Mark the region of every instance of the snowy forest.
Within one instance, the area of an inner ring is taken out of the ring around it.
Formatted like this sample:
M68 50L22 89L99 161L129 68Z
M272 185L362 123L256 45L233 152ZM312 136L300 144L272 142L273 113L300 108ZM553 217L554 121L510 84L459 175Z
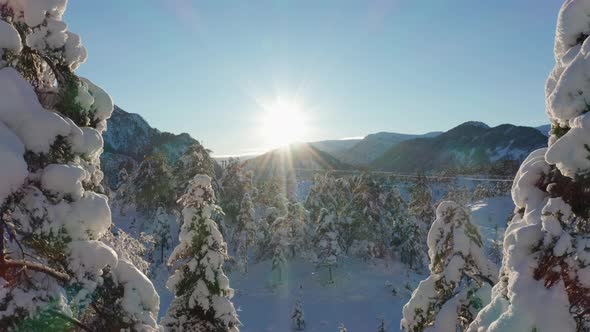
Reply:
M138 115L122 111L108 93L88 79L75 74L88 57L80 36L69 31L64 19L67 0L0 0L0 331L221 331L476 332L525 331L529 332L590 331L590 115L590 0L566 0L558 14L554 48L555 67L546 81L545 104L550 128L496 127L470 122L443 133L411 138L377 155L374 149L360 156L328 149L328 143L279 149L251 159L217 158L198 140L155 130ZM488 145L478 152L447 160L440 151L470 144ZM511 149L486 147L508 137ZM427 157L410 149L435 146ZM473 138L483 132L496 134L497 139Z

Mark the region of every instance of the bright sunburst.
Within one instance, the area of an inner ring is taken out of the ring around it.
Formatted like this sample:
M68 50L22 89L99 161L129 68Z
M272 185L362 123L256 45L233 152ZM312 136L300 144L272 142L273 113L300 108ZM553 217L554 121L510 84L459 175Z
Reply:
M301 107L297 102L278 98L273 102L263 106L264 111L261 115L260 124L260 131L263 136L266 143L272 147L280 147L295 142L303 140L307 131L306 116Z

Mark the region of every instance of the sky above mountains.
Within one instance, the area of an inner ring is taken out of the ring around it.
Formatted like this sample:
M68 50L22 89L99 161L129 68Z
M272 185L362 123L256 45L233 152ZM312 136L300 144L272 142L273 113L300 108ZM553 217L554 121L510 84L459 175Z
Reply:
M218 154L245 154L265 150L273 144L260 133L267 103L278 98L294 101L305 116L305 134L300 138L309 141L333 138L362 136L379 131L414 133L446 130L467 120L478 120L493 125L508 123L534 126L548 122L544 112L544 83L555 62L552 55L555 22L561 1L505 0L491 1L422 1L400 0L350 1L266 1L105 0L101 1L70 1L66 19L72 31L80 34L89 52L88 62L80 68L79 74L91 78L108 91L118 105L127 111L142 114L154 127L171 132L187 132Z

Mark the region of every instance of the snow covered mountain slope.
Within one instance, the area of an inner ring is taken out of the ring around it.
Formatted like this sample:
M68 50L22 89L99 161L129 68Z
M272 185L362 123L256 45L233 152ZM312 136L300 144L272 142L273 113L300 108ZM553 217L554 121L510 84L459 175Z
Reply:
M547 144L547 137L535 128L510 125L506 124L491 128L484 124L473 122L466 122L438 136L430 138L420 138L404 141L392 147L370 165L372 169L391 171L407 172L426 171L439 171L447 169L454 169L460 171L489 171L492 167L496 167L508 174L514 174L509 166L513 163L516 168L520 163L530 152Z
M408 140L423 137L437 137L441 132L434 132L421 135L402 134L398 133L380 132L381 133L370 134L346 150L334 151L333 153L335 157L346 163L357 166L362 166L367 165L384 154L389 149L399 143ZM325 151L331 153L333 152L324 150Z
M150 126L140 115L126 112L117 106L115 106L114 112L108 123L108 128L104 135L104 152L101 157L101 162L106 179L111 187L116 185L119 170L123 167L130 169L134 168L136 164L142 161L144 157L153 153L162 153L171 162L177 160L184 152L188 146L197 142L196 140L186 133L178 134L178 135L166 132L162 132L157 129Z

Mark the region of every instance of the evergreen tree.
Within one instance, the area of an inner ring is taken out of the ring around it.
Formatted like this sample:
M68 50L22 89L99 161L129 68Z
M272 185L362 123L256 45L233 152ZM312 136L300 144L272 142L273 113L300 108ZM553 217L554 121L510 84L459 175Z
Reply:
M246 193L243 198L241 204L240 212L237 218L236 230L234 234L234 244L238 258L238 265L242 268L243 273L247 273L248 261L248 248L254 244L256 240L256 226L254 222L254 207L251 199L249 193Z
M408 265L412 269L418 268L422 267L426 250L425 251L426 234L421 223L417 222L415 218L409 214L408 207L397 188L394 188L385 194L383 206L382 219L384 219L383 225L380 231L384 239L389 236L393 249L403 263Z
M431 273L429 277L421 282L412 295L411 299L403 308L403 317L401 324L402 330L416 332L428 330L437 331L465 331L469 324L475 317L480 309L489 301L491 287L498 277L495 265L486 258L483 251L483 244L476 227L471 222L466 210L454 202L446 201L440 204L436 212L437 219L433 222L428 237L429 256L431 260L429 268Z
M257 250L256 257L258 261L271 257L274 251L271 249L271 245L273 237L273 231L272 226L276 219L279 218L279 213L277 209L273 207L270 207L266 209L264 218L259 219L256 227L257 231Z
M290 235L289 233L291 248L291 255L301 254L307 250L309 234L308 236L307 212L301 203L295 202L289 204L288 208L287 223L290 228Z
M306 325L303 307L303 287L304 286L300 285L299 296L294 305L291 316L293 328L298 331L305 330Z
M347 332L347 330L343 323L341 323L338 330L340 332Z
M201 143L197 142L188 147L179 159L174 165L174 173L178 180L179 190L182 192L185 188L186 184L195 176L199 174L207 175L213 179L215 179L215 162L210 155L211 150L206 149Z
M329 272L329 282L334 283L333 274L333 267L337 265L339 257L343 254L339 243L340 238L335 223L335 215L330 213L325 209L320 212L316 234L317 236L317 241L316 245L318 262L318 266L323 267L327 267Z
M111 225L110 208L102 186L103 174L100 168L100 158L103 148L102 134L113 109L113 103L108 94L88 80L77 76L75 71L87 56L79 36L69 31L63 19L67 1L35 1L11 0L0 2L0 137L0 269L0 330L33 331L100 330L158 330L156 319L159 308L159 298L149 280L130 262L119 257L112 248L100 240L106 235Z
M365 174L357 176L350 177L347 187L350 188L349 201L340 212L338 215L340 237L345 248L349 248L354 240L363 240L368 241L373 248L372 256L384 257L389 247L390 241L391 228L386 219L382 218L382 200L381 189L378 183Z
M159 250L160 263L164 263L164 252L169 246L171 242L170 226L169 223L168 215L163 207L158 207L156 212L154 229L153 234L155 243L155 247Z
M289 241L290 239L288 220L284 217L278 217L271 226L271 236L270 249L272 253L272 269L275 273L280 284L283 280L283 271L287 261L288 249L290 245Z
M413 184L410 188L410 198L409 209L410 215L414 217L417 220L423 223L425 229L428 229L434 219L434 214L432 198L432 193L428 185L426 177L422 174L418 174L418 176Z
M523 162L513 182L512 197L516 207L515 215L506 230L500 282L494 288L491 304L483 309L469 331L495 331L509 326L521 331L590 331L590 210L588 202L590 184L589 119L590 86L588 82L590 63L590 0L568 0L563 4L558 17L554 48L555 66L546 83L546 110L552 125L547 148L536 150Z
M377 332L385 332L387 331L385 326L385 322L383 318L381 318L379 324Z
M423 267L424 255L424 247L425 237L422 228L413 218L406 217L402 219L397 219L394 224L393 231L392 244L402 263L407 264L410 269L415 269Z
M229 286L229 281L223 270L223 264L227 257L227 250L226 245L216 223L212 218L213 214L222 212L215 204L215 196L211 184L211 178L206 175L197 175L189 183L185 194L179 199L179 203L184 207L182 212L184 220L179 237L180 242L171 254L168 263L175 266L173 275L168 279L167 288L176 295L163 321L163 326L172 331L238 331L239 321L231 300L234 291Z
M239 159L231 158L227 161L227 165L224 170L221 179L221 184L222 192L220 204L227 216L233 219L238 216L241 207L240 203L246 193L249 193L251 197L254 190L252 180L252 171L245 171L242 164Z
M160 206L166 209L171 209L175 207L175 183L171 168L163 154L154 154L145 158L140 164L136 171L131 175L131 179L127 182L122 184L117 193L117 199L125 205L130 205L134 204L138 210L147 213L155 213L154 207ZM119 193L123 193L124 197L120 197Z

